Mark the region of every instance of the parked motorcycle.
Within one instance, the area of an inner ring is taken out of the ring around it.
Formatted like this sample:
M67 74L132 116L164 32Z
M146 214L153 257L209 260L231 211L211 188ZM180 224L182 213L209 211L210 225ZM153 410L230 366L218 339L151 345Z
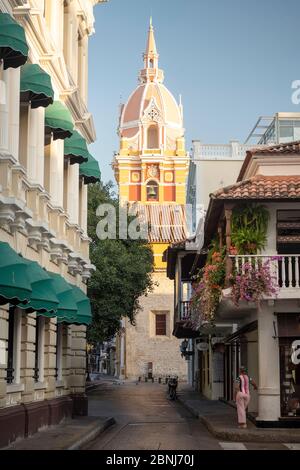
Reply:
M170 400L174 400L178 397L177 396L178 376L174 375L175 376L169 376L168 379L168 393Z

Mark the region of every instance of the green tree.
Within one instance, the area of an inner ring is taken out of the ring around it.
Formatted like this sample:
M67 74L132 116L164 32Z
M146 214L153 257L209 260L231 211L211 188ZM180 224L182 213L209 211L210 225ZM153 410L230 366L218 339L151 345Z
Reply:
M152 276L153 268L153 255L151 247L142 240L132 240L112 239L100 240L97 236L96 229L100 219L96 213L99 204L108 203L115 207L117 215L117 228L118 226L118 199L113 190L113 185L110 181L108 184L99 183L89 186L88 203L88 234L91 239L90 252L91 262L97 267L89 282L88 287L88 295L91 300L93 315L93 322L88 331L88 341L93 342L108 340L119 330L121 317L128 317L133 324L136 315L140 309L139 298L151 292L153 288Z

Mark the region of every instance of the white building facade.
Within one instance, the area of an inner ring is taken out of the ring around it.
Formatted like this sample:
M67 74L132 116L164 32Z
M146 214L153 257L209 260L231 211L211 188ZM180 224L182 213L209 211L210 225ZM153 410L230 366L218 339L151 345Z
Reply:
M206 144L199 140L193 140L190 165L187 183L187 204L190 204L192 209L192 225L191 230L194 234L203 212L207 209L209 201L209 195L218 188L226 186L235 182L246 154L253 146L242 144L237 141L233 140L226 144Z
M0 447L16 439L32 434L42 427L57 423L66 416L87 413L87 400L85 395L86 361L86 328L91 320L90 304L86 296L86 284L94 268L89 261L89 239L87 233L87 185L101 179L98 163L89 153L87 145L96 139L93 119L87 108L88 70L88 40L94 29L93 7L102 1L88 0L0 0L0 261L1 272L0 289Z

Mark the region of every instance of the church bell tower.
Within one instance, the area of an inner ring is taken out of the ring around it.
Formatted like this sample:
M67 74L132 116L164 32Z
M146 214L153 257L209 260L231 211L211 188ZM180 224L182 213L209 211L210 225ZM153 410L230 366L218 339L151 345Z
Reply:
M157 50L152 20L150 20L146 49L143 55L144 65L139 74L139 84L129 98L126 104L121 106L119 126L120 149L114 159L113 166L119 187L120 202L135 202L146 207L150 212L150 206L154 218L161 219L161 213L165 212L164 205L172 214L172 206L176 206L175 219L171 215L169 222L168 236L156 235L155 240L151 239L155 256L155 264L158 270L166 267L160 258L170 242L177 241L180 237L184 238L185 234L183 225L185 197L185 185L188 168L189 157L185 149L185 144L183 122L183 108L181 98L179 104L164 84L164 73L159 67L159 55Z
M117 347L120 378L137 378L150 373L155 377L161 377L173 373L185 381L187 374L187 365L180 353L180 341L172 335L174 324L174 284L167 278L166 264L163 260L163 254L170 244L186 238L185 221L185 189L189 160L185 147L183 120L183 107L180 99L179 104L164 84L164 73L159 67L159 60L152 21L150 21L146 49L143 55L143 67L139 74L139 84L130 96L126 104L121 106L118 132L120 140L119 153L114 157L113 166L119 189L120 203L134 205L137 209L139 215L143 214L143 220L149 223L152 230L148 230L148 241L152 246L154 255L155 269L152 275L155 287L153 292L140 299L141 309L135 318L135 326L123 318L123 328Z

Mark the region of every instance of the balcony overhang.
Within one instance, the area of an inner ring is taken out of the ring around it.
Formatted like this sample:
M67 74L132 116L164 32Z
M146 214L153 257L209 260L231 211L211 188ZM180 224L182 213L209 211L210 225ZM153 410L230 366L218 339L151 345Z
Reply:
M193 328L192 324L190 320L178 320L180 321L176 321L174 326L173 335L174 336L179 339L190 339L199 337L199 332Z
M229 344L235 342L238 338L246 333L249 333L253 331L257 330L258 326L258 321L256 320L249 323L248 323L240 328L232 334L226 337L224 342L227 344Z
M235 305L231 298L231 288L226 288L228 289L223 289L220 302L218 309L216 313L216 321L223 320L230 321L235 322L244 318L254 313L257 309L257 304L253 302L240 301L239 306Z

